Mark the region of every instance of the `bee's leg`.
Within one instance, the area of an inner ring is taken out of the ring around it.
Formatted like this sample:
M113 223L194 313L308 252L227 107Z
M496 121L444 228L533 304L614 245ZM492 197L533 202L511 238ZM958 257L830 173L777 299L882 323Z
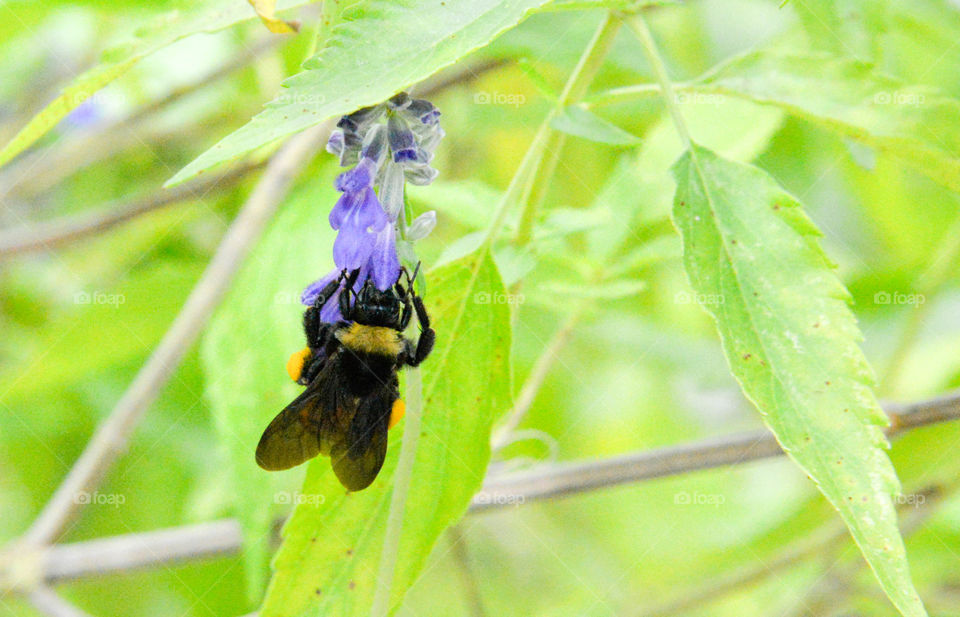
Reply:
M404 304L400 319L399 329L402 333L407 327L411 319L413 311L409 295L404 298Z
M316 349L322 346L325 341L325 330L330 324L323 322L320 317L320 308L316 306L311 306L304 311L303 320L303 325L308 348Z
M343 272L339 277L329 283L321 290L312 306L319 310L333 297L339 287L344 276Z
M342 277L346 276L346 279L343 290L339 298L339 306L342 317L346 320L352 320L352 308L356 303L356 292L353 288L360 273L360 269L355 269L348 274L345 269L341 276ZM355 301L351 302L351 294L353 295Z
M297 382L303 385L307 385L312 382L325 366L328 359L332 357L340 346L340 342L336 335L337 330L343 326L343 322L337 323L323 323L321 332L319 344L317 348L310 348L311 353L309 359L304 366L302 372Z
M412 296L413 305L421 328L421 332L416 347L408 340L402 353L402 362L410 366L416 367L426 359L430 353L435 343L435 332L430 326L430 320L422 301L420 297L414 294Z

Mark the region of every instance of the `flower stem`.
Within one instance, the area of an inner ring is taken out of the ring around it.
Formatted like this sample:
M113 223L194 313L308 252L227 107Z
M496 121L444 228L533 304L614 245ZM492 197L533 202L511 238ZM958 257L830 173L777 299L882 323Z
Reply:
M385 536L379 567L375 592L371 613L371 617L387 617L390 608L391 589L395 571L407 497L416 456L416 450L421 431L422 409L422 380L419 368L412 368L406 372L406 414L399 459L393 478L393 486Z
M689 150L691 145L691 141L687 127L678 107L673 85L668 76L665 65L650 31L644 19L639 13L623 16L624 20L640 41L657 79L660 85L661 95L670 114L680 138L685 148Z
M611 48L622 24L622 20L611 12L601 22L566 83L554 107L543 122L547 126L548 140L544 150L546 158L541 154L541 164L534 169L531 190L522 210L514 242L519 246L525 246L531 239L537 212L545 199L549 185L558 164L565 141L566 135L551 130L550 124L554 117L567 106L575 103L582 99L602 65Z
M621 19L608 12L585 50L573 72L568 79L560 96L539 127L522 161L497 207L492 221L485 235L483 245L489 247L504 225L508 213L513 203L526 201L519 228L529 239L536 208L529 205L537 200L522 198L531 177L533 183L527 195L542 196L544 191L537 186L538 182L546 182L556 165L555 161L549 165L550 172L544 180L539 171L552 134L551 122L565 107L583 96L603 62L621 25ZM558 153L559 147L553 150Z

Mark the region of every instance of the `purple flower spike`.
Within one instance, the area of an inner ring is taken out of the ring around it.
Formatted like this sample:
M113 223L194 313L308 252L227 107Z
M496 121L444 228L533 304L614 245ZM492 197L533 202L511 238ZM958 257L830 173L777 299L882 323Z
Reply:
M357 271L355 289L359 290L368 280L382 291L388 290L401 276L401 254L405 263L417 262L412 243L428 235L437 221L435 213L429 212L417 218L409 228L398 222L405 206L405 184L429 184L438 174L429 164L444 133L439 124L440 112L428 101L410 98L406 93L399 93L383 103L362 109L341 118L327 143L327 150L338 156L342 167L353 167L336 177L335 186L342 194L329 213L329 224L338 232L333 246L334 270L306 288L301 297L302 303L313 306L318 300L319 293L345 270ZM340 321L339 300L343 285L320 308L320 320L330 323ZM402 229L407 229L402 240L398 236Z

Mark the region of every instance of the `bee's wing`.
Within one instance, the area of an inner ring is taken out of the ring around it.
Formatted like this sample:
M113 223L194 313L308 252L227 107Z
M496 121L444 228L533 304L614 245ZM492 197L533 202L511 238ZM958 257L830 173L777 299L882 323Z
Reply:
M300 464L318 455L321 451L321 442L329 442L333 426L336 421L336 385L337 373L334 365L328 362L324 369L293 402L277 415L264 431L256 451L256 460L259 466L268 471L285 470Z
M389 419L394 401L398 398L397 388L395 384L385 384L360 401L345 436L345 440L333 444L330 453L333 469L341 483L350 491L359 491L370 485L378 474L384 462L387 448Z

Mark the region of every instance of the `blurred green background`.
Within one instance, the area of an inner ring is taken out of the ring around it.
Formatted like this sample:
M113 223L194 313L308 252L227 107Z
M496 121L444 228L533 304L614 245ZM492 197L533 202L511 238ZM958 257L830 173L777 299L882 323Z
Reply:
M775 459L468 516L461 525L467 556L441 540L400 615L476 615L471 595L479 595L489 615L889 615L893 612L848 539L809 551L810 540L839 522L803 474L786 460ZM595 266L584 258L586 244L631 229L630 240L613 262L647 285L641 293L595 302L579 321L522 426L538 436L503 449L494 464L519 468L538 460L603 457L762 427L728 372L712 323L699 307L682 299L691 292L679 260L679 240L667 221L673 185L666 170L680 150L658 100L595 108L601 116L643 139L639 146L616 148L568 137L531 252L497 255L508 284L523 275L514 328L515 391L572 307L557 302L557 286L579 286ZM8 257L0 265L0 545L16 538L33 519L167 328L259 175L250 175L61 248ZM960 386L960 297L950 255L960 238L958 196L884 156L780 112L743 102L693 102L682 105L695 139L738 159L755 161L804 202L847 286L885 399L917 400ZM173 173L252 116L298 68L309 47L307 29L295 38L271 35L255 20L224 31L192 36L158 51L74 111L32 149L0 170L0 224L6 229L104 207L156 191ZM410 191L415 212L438 209L438 229L418 247L426 265L444 261L466 234L482 229L540 122L597 25L602 13L544 11L462 62L507 61L434 96L447 134L434 164L442 173L435 185ZM233 502L204 391L217 375L202 368L196 345L139 427L129 449L98 491L123 502L89 505L60 541L69 542L230 517ZM0 142L6 143L74 75L96 63L100 53L170 7L168 2L55 2L0 1ZM924 497L924 505L904 504L908 554L919 591L932 615L960 615L960 502L955 495L960 427L944 425L917 430L894 443L892 455L907 496ZM648 11L675 80L691 79L732 54L758 47L837 45L805 12L819 3L748 0L698 0ZM250 611L240 557L227 557L66 583L58 589L91 615L239 615ZM950 1L914 0L889 6L874 58L886 73L960 97L960 10ZM333 201L334 157L319 153L279 213L317 227L317 246L291 246L293 285L262 324L289 333L289 351L299 348L297 293L329 267L326 215ZM591 91L652 81L638 43L622 34ZM22 598L0 595L0 614L35 615ZM699 595L731 576L756 574L704 600ZM265 382L285 383L284 355L277 353ZM632 247L653 238L650 258L628 262ZM802 554L789 566L779 560L792 549ZM883 301L920 293L917 302ZM234 63L236 68L214 80L209 76ZM687 598L693 605L656 609ZM132 126L115 123L140 112Z

